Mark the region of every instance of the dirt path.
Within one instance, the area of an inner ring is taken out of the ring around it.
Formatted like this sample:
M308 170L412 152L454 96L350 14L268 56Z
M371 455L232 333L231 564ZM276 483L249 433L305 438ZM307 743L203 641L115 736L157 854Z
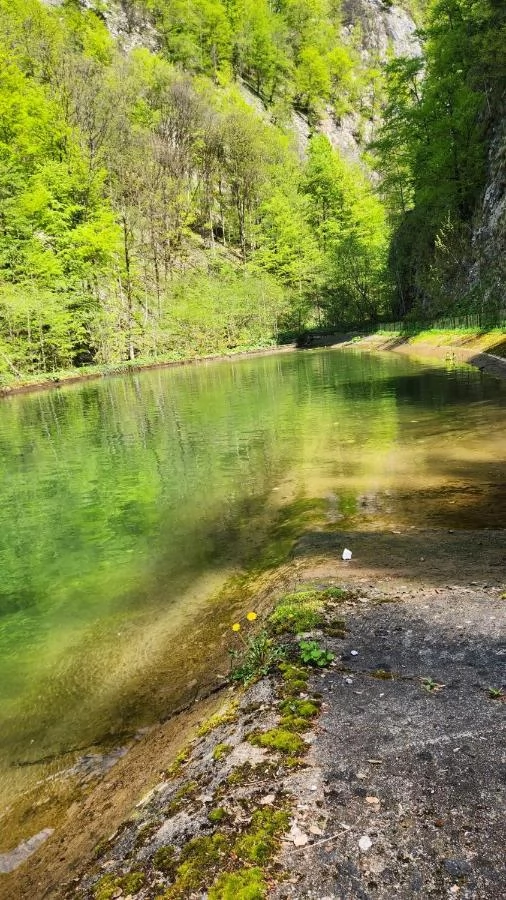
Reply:
M452 536L433 531L394 535L307 535L297 544L294 561L304 579L326 584L337 579L358 587L361 599L343 611L348 633L338 650L347 672L332 668L320 681L325 704L310 757L321 786L321 811L326 823L324 839L302 850L286 850L281 863L291 868L295 883L277 890L276 897L376 900L459 897L468 900L493 900L506 895L504 791L504 703L490 696L489 689L504 686L506 655L506 601L503 597L506 545L503 531L460 532ZM344 545L354 548L354 562L345 565L338 559Z

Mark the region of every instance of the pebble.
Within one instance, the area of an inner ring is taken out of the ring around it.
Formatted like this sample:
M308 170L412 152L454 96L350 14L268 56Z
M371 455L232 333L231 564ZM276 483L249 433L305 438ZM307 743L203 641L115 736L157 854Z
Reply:
M296 823L293 823L290 831L287 836L287 839L293 843L295 847L300 847L304 846L308 843L309 839L307 835L303 832Z
M368 851L372 846L372 841L368 835L363 835L360 839L358 843L360 851L364 853L368 852Z
M444 859L444 866L449 875L454 878L458 878L470 874L472 870L470 865L466 860L452 859Z

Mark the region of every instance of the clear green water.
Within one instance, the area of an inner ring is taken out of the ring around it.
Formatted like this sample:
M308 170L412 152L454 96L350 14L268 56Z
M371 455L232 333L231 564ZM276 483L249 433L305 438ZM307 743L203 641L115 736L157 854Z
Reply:
M479 527L497 524L506 478L504 456L505 390L470 369L423 368L401 357L327 351L293 353L205 366L160 370L94 382L62 390L11 398L0 404L0 798L11 798L26 785L26 764L128 732L163 715L190 690L205 668L207 644L223 638L240 600L228 609L211 599L230 573L248 565L262 549L281 507L297 498L321 498L329 526L381 528L398 524Z

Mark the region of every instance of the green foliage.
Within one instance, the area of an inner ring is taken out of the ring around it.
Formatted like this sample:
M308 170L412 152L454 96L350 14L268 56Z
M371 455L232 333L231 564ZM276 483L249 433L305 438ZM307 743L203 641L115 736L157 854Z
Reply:
M315 641L300 641L299 645L300 653L300 657L303 663L318 667L324 667L334 660L335 655L329 651L323 648Z
M236 664L232 670L231 679L247 684L255 679L267 675L284 657L284 649L276 645L265 629L248 638L242 650L230 650L232 662Z
M506 82L506 66L504 62L504 41L506 37L506 8L493 0L431 0L422 34L425 59L397 59L389 65L385 122L376 146L383 175L383 186L396 230L390 256L390 265L397 289L395 316L402 316L410 312L419 317L434 317L448 309L471 311L481 303L480 294L470 295L467 273L473 262L471 226L485 184L490 125L499 119L501 99ZM489 303L496 302L490 294Z
M345 164L324 139L313 139L307 164L298 159L283 128L295 103L316 123L326 103L338 113L357 107L365 117L371 114L369 76L352 42L341 37L338 5L321 0L293 0L273 7L267 0L177 0L169 4L151 0L131 0L124 8L129 28L141 30L150 19L161 34L160 52L139 48L126 52L108 31L102 14L73 2L47 7L35 0L0 0L0 294L0 381L91 364L108 366L138 359L179 359L275 343L280 327L300 328L307 322L374 318L385 304L381 279L386 228L372 191L361 174ZM244 101L232 78L245 80L273 111L256 112ZM331 201L322 220L322 198L330 187Z
M493 699L503 700L505 696L502 688L498 688L488 687L488 693L490 698Z
M388 245L388 233L383 206L360 170L346 163L332 148L327 138L319 134L310 141L308 165L305 172L304 189L310 200L309 220L319 245L322 256L321 287L318 302L329 324L374 320L385 310L387 299L384 275Z

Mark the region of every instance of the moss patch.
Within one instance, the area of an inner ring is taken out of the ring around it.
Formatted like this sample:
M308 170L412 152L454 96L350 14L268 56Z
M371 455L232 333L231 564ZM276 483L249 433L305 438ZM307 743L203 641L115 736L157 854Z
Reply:
M255 867L253 868L245 868L232 873L222 873L216 880L208 892L208 900L263 900L267 892L267 886L260 868Z
M116 895L118 891L122 891L125 895L131 894L133 895L140 891L145 882L145 875L141 872L131 872L124 876L105 875L98 881L93 890L93 894L94 900L111 900Z
M303 732L309 729L311 720L319 713L320 704L312 700L305 700L290 698L280 703L280 708L283 714L280 721L280 727L292 732Z
M209 821L214 824L217 824L227 817L227 811L222 807L217 807L209 812L208 817Z
M238 704L237 701L232 701L223 709L214 714L207 719L199 729L197 733L199 737L205 736L215 729L223 725L233 722L237 717Z
M285 810L274 810L270 808L258 809L253 815L251 823L248 829L237 841L234 846L234 851L243 861L260 864L265 864L274 854L277 848L277 840L282 833L287 830L289 822L289 813Z
M287 663L284 663L279 666L283 679L282 694L284 698L296 697L301 693L307 691L309 677L307 670L301 667Z
M369 673L368 674L372 677L381 680L394 680L394 675L389 671L380 668Z
M216 746L213 752L213 758L215 761L219 761L231 752L232 748L231 746L225 743L220 743L216 745Z
M173 778L177 777L180 773L183 766L188 760L190 755L190 747L187 747L178 754L169 768L165 771L164 776L167 778Z
M174 884L163 894L164 900L174 900L178 898L187 896L190 892L204 889L212 877L217 874L217 870L227 860L231 847L231 842L229 836L217 831L213 836L195 838L187 843L181 853L179 864L176 870Z
M238 786L257 781L264 781L274 777L276 773L276 767L270 762L265 761L254 765L247 762L236 767L228 776L224 785L231 786ZM217 789L215 796L219 796L223 791L223 786Z
M321 592L315 591L303 591L285 595L278 604L268 620L270 628L275 634L289 633L296 634L319 627L323 624L324 620L323 612L324 602Z
M176 866L176 853L175 848L171 845L167 845L159 848L155 853L152 861L155 868L157 870L172 878L174 877Z
M280 727L269 730L265 732L250 734L247 739L254 745L264 748L273 750L277 752L291 756L298 756L304 752L306 748L304 741L298 735Z
M194 781L188 781L183 784L176 792L174 796L166 808L165 812L169 816L173 816L182 809L186 802L194 798L199 789L198 784Z

